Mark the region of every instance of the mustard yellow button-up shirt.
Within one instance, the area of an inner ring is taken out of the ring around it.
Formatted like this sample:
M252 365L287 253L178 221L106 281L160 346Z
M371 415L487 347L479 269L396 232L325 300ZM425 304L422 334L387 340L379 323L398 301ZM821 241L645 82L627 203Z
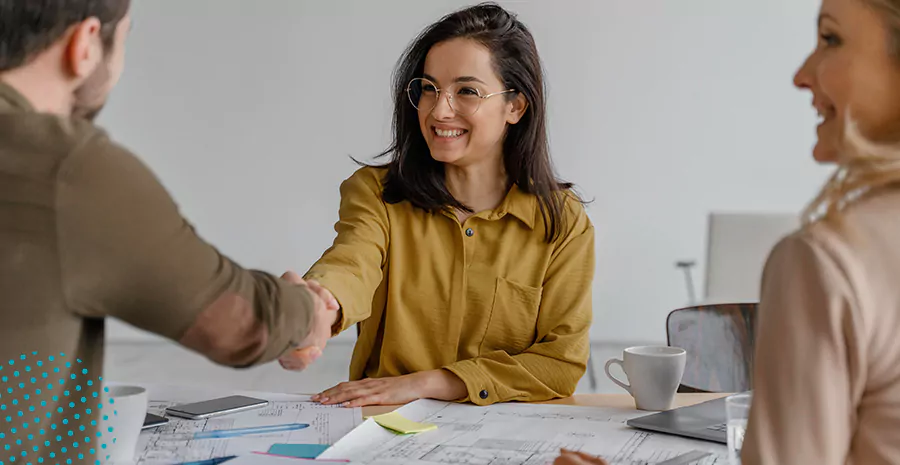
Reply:
M468 401L481 405L510 401L539 401L572 395L586 367L589 353L588 333L592 318L591 286L594 267L594 230L580 202L567 200L562 234L552 243L546 243L544 225L537 198L513 187L497 209L476 214L461 224L453 214L430 213L413 207L410 203L388 204L382 200L382 169L363 167L341 185L341 202L335 242L305 276L329 289L342 306L344 330L360 322L359 337L351 360L350 379L388 377L441 368L454 372L467 386Z

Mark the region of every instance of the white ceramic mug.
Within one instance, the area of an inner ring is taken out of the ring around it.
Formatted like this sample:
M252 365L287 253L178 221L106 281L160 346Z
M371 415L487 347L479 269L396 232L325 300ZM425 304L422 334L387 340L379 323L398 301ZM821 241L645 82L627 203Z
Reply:
M681 382L686 362L686 352L682 348L663 346L630 347L624 351L623 360L611 359L606 363L605 372L612 381L629 392L635 400L636 406L639 410L658 411L670 409L677 389ZM614 377L610 372L610 367L614 364L619 365L626 374L629 384L625 384Z
M97 458L103 463L131 463L134 458L136 445L141 431L148 407L148 393L144 388L135 386L115 385L104 387L101 397L103 406L100 410L101 421L98 429L102 435L97 448ZM102 444L106 444L106 449L102 448Z

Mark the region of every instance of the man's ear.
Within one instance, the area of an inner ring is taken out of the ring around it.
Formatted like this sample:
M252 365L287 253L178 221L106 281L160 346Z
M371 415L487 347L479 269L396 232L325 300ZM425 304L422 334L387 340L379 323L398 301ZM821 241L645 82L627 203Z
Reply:
M101 24L98 18L92 17L71 27L68 35L65 57L66 72L77 78L84 79L91 75L103 61L104 49L101 34Z

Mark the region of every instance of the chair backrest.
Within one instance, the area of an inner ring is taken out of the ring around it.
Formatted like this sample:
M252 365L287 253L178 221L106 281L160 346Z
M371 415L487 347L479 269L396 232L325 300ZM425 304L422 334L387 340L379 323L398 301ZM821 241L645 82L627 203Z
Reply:
M781 238L800 227L799 215L782 213L711 213L709 217L707 247L705 302L750 302L759 300L761 277L765 262L771 250Z
M686 367L679 392L706 392L717 393L740 392L752 389L754 334L757 304L753 303L742 304L721 304L692 307L676 310L670 313L667 319L667 337L669 345L685 349L687 353Z

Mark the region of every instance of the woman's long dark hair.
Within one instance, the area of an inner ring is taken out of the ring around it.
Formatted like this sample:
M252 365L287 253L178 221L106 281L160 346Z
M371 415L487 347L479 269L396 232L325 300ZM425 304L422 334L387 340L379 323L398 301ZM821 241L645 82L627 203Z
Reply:
M406 88L413 78L422 77L427 54L434 45L455 38L468 38L486 46L492 55L494 67L505 87L514 89L525 97L529 106L518 124L510 125L503 146L504 164L510 186L515 185L522 191L537 196L545 225L545 238L548 243L558 238L564 228L563 224L566 193L573 185L557 180L550 160L546 121L545 93L541 63L532 34L515 16L495 3L483 3L450 14L424 30L405 51L396 68L393 77L394 92L393 143L381 156L391 156L384 182L384 201L393 204L408 201L416 207L433 212L449 207L472 213L470 208L453 197L445 185L444 164L433 159L420 128L417 110L409 103ZM509 93L507 99L516 99L516 93Z

